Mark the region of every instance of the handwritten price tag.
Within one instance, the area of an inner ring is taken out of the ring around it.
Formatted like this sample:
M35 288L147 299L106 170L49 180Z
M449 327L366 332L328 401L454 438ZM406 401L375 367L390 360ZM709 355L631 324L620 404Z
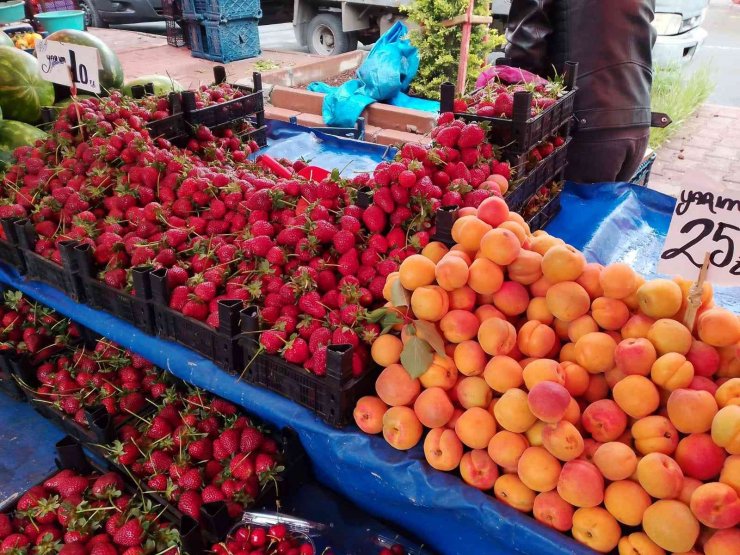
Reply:
M677 274L693 280L704 262L705 253L709 253L709 265L707 280L715 284L736 286L740 284L740 192L710 190L697 186L693 187L685 185L677 201L658 266L658 271L667 274ZM696 184L703 181L693 180Z
M97 93L102 92L98 81L99 55L97 48L47 40L45 39L36 43L36 51L39 68L44 79L51 82L71 87L75 86L81 90Z

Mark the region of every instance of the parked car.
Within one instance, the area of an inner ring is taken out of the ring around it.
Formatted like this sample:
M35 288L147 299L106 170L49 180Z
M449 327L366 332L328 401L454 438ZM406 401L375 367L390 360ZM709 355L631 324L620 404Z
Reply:
M78 0L80 7L85 13L85 22L87 26L96 27L106 27L112 24L125 24L158 21L163 19L162 10L162 0Z

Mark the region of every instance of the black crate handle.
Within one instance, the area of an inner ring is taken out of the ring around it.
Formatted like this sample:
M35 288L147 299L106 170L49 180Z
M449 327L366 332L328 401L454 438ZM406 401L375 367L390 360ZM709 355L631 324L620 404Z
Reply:
M236 520L229 516L227 506L224 501L215 501L217 502L205 503L201 506L201 515L207 529L213 533L218 539L225 539Z
M83 450L81 443L76 439L68 435L58 441L55 446L57 455L56 464L61 469L70 469L82 474L89 474L93 469Z

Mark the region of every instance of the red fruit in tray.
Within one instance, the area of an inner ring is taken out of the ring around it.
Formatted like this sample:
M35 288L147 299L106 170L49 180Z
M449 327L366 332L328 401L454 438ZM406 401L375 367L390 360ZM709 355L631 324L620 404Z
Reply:
M218 439L221 443L221 445L226 451L230 455L232 455L238 451L240 442L240 435L238 431L231 429L227 429L221 433Z
M158 415L153 418L149 429L146 434L147 437L154 440L158 440L169 436L172 432L172 425L165 419Z
M476 147L482 143L485 138L485 133L481 127L476 124L472 123L467 125L461 130L459 138L457 142L457 146L462 149Z
M185 490L199 490L202 486L202 479L199 470L195 468L191 468L185 472L181 475L178 481L178 485Z
M123 479L117 474L113 472L109 472L102 475L96 479L91 488L91 491L94 496L100 498L106 498L119 495L124 486Z
M34 542L37 545L52 543L62 538L64 533L54 524L48 523L38 525L38 534ZM0 537L4 537L1 533ZM36 520L37 524L38 524L38 520Z
M267 541L267 534L265 528L253 528L249 540L251 545L255 547L260 547L264 545Z
M94 544L89 552L89 555L117 555L118 553L115 546L110 543L101 543L103 542Z
M513 109L514 99L512 94L504 92L497 96L493 107L493 111L497 117L502 117L511 118L513 114Z
M153 491L165 491L167 488L167 477L163 474L156 474L150 478L147 482L147 488Z
M121 525L112 537L115 544L127 547L133 547L140 546L143 540L144 535L144 531L142 526L138 519L134 518Z
M209 503L226 500L226 497L222 491L216 486L212 485L208 485L203 489L202 496L203 503Z
M212 441L207 438L201 438L191 442L188 446L188 452L194 461L204 461L208 460L212 457L213 451Z
M209 312L207 304L200 301L193 300L185 302L182 308L183 315L202 321L208 317Z
M454 100L453 105L453 111L458 113L462 113L466 112L468 108L468 104L467 103L464 99L459 98Z
M119 402L119 406L122 413L132 414L140 412L146 405L146 400L142 394L138 392L131 392L122 397Z
M27 491L19 500L16 508L22 512L38 505L39 500L47 496L49 494L43 486L34 486ZM65 476L58 479L57 486L58 487L60 483L69 477Z
M554 147L553 143L548 141L544 141L544 142L540 144L537 148L542 158L548 156L554 151Z
M74 543L69 543L65 545L59 550L58 555L87 555L88 552L85 546L79 542ZM66 533L65 536L66 539Z
M282 354L286 361L296 364L301 364L309 358L310 354L307 343L302 337L296 337L288 341Z
M462 129L455 126L448 126L450 127L445 127L439 130L435 138L436 143L442 146L442 147L455 148L461 135Z
M81 476L76 476L72 475L64 478L60 480L57 489L62 498L66 499L75 496L82 495L88 486L88 479Z
M385 229L386 223L386 214L379 206L371 205L363 212L362 219L367 229L372 232L381 232Z
M11 534L4 539L0 545L0 553L11 553L13 549L18 549L21 553L25 551L21 549L27 546L31 543L28 537L19 533Z
M82 531L76 530L67 530L64 534L64 543L69 544L82 544L86 542L89 538L89 534Z
M178 509L183 513L198 521L200 520L200 509L203 501L200 494L195 491L186 491L182 493L178 502Z
M236 479L245 480L254 474L255 470L255 460L250 453L239 453L230 461L229 468L231 473Z
M0 513L0 538L4 538L11 534L13 530L12 531L12 526L10 518L8 514L4 513Z
M56 474L45 481L43 485L44 488L52 490L56 490L58 488L60 481L66 478L74 475L73 470L65 469L60 471ZM19 507L20 510L25 510L21 507Z
M254 467L258 475L271 471L276 465L276 461L272 455L267 453L258 453L255 458Z

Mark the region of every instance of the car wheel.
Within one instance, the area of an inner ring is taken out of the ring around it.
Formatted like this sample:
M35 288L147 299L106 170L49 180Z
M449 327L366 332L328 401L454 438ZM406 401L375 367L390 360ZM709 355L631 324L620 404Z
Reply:
M86 27L92 27L107 28L108 24L104 21L97 10L94 5L93 0L79 0L80 9L84 12L85 22Z
M357 36L353 33L347 33L342 30L341 18L337 15L329 13L322 13L315 16L310 22L308 26L308 46L311 53L323 56L329 56L343 53L357 49Z

